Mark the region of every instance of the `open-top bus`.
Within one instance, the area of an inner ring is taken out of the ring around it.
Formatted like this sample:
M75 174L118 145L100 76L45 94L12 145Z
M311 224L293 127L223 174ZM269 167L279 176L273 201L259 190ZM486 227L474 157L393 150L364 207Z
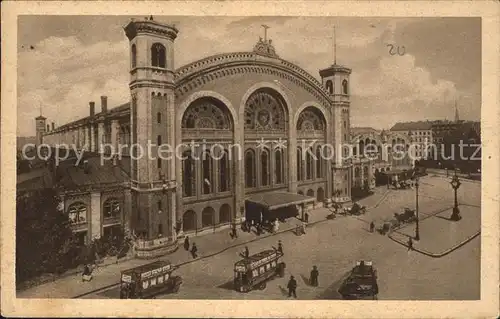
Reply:
M157 261L145 265L122 271L121 276L120 299L144 299L155 298L156 295L163 293L170 292L177 293L182 283L182 278L178 276L171 276L172 271L176 268L168 261Z
M266 286L266 282L276 276L283 277L285 268L286 266L284 262L280 262L280 259L284 254L276 250L265 250L236 262L234 266L234 286L236 291L243 292L248 292L256 288L263 290Z

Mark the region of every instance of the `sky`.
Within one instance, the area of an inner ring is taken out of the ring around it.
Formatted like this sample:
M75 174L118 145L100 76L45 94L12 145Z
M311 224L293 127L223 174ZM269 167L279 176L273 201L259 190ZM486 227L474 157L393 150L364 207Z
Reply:
M373 127L377 129L389 129L395 122L431 119L453 119L457 103L461 120L480 120L481 90L481 18L375 18L353 17L246 17L154 16L157 21L175 24L180 31L175 43L175 68L211 55L228 52L251 51L259 38L263 36L262 24L269 25L268 38L272 39L278 56L298 65L319 79L318 71L332 64L334 59L333 30L335 25L336 63L351 68L351 125L357 127ZM35 117L41 113L57 126L87 116L89 111L88 103L93 100L100 111L100 95L108 95L108 109L129 101L129 44L122 28L133 18L144 19L139 16L19 16L18 23L18 92L17 134L22 137L35 135ZM390 54L389 44L400 47L401 56Z

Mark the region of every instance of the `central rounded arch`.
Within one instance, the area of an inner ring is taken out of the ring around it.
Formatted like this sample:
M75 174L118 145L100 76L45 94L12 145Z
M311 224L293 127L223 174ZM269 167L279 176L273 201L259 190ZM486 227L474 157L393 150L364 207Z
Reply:
M249 131L262 130L281 131L285 134L288 130L289 113L284 99L278 92L268 88L260 88L252 93L245 102L243 119L244 123L244 130Z
M250 87L242 98L239 113L242 128L240 138L245 148L245 166L242 170L245 174L245 188L272 189L282 186L288 179L288 159L285 151L275 152L276 145L269 145L268 149L261 148L258 140L276 141L280 140L286 147L294 131L291 124L293 116L290 112L291 108L290 101L285 91L275 83L261 82Z
M289 118L290 118L291 101L286 93L281 87L274 83L268 82L260 82L251 86L245 93L242 98L240 102L239 114L238 115L240 119L244 119L245 109L246 104L251 95L256 92L263 89L267 91L273 91L280 96L281 99L283 99L285 111ZM287 131L290 132L292 131L292 121L288 120L288 126ZM241 130L242 137L241 135L242 140L244 140L244 134L245 134L244 130Z

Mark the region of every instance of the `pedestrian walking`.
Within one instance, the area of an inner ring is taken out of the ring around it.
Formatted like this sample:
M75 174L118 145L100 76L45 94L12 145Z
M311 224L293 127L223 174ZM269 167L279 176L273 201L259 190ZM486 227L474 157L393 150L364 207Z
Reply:
M249 250L247 246L245 246L245 253L244 251L245 258L249 258Z
M287 286L289 292L288 297L292 297L292 294L294 298L297 298L296 292L297 284L296 279L295 281L294 276L291 276Z
M370 232L373 233L374 231L375 225L373 221L370 223Z
M234 239L238 238L237 229L236 223L233 223L232 226L230 235L232 239Z
M311 286L317 287L318 286L318 282L319 272L317 269L317 266L313 266L313 268L310 275L310 282Z
M197 258L198 257L197 252L198 251L197 247L195 243L192 244L191 252L193 259Z
M305 222L306 223L310 222L309 221L309 214L306 212L304 216Z
M408 244L408 251L413 250L413 241L411 237L409 237Z
M283 248L281 240L280 241L279 239L278 246L277 250L282 254L283 254Z
M187 235L184 241L184 247L186 251L190 251L189 250L190 245L189 238Z

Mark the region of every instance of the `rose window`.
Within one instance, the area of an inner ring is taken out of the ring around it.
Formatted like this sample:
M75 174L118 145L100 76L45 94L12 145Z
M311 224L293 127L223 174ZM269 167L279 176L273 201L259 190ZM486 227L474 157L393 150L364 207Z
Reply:
M254 130L286 130L286 120L283 105L275 96L267 92L256 92L247 101L245 109L245 129Z
M229 119L227 114L217 105L212 101L208 99L203 99L199 101L192 104L186 111L183 117L182 122L182 128L187 129L193 129L197 128L206 129L219 129L226 130L231 128Z

